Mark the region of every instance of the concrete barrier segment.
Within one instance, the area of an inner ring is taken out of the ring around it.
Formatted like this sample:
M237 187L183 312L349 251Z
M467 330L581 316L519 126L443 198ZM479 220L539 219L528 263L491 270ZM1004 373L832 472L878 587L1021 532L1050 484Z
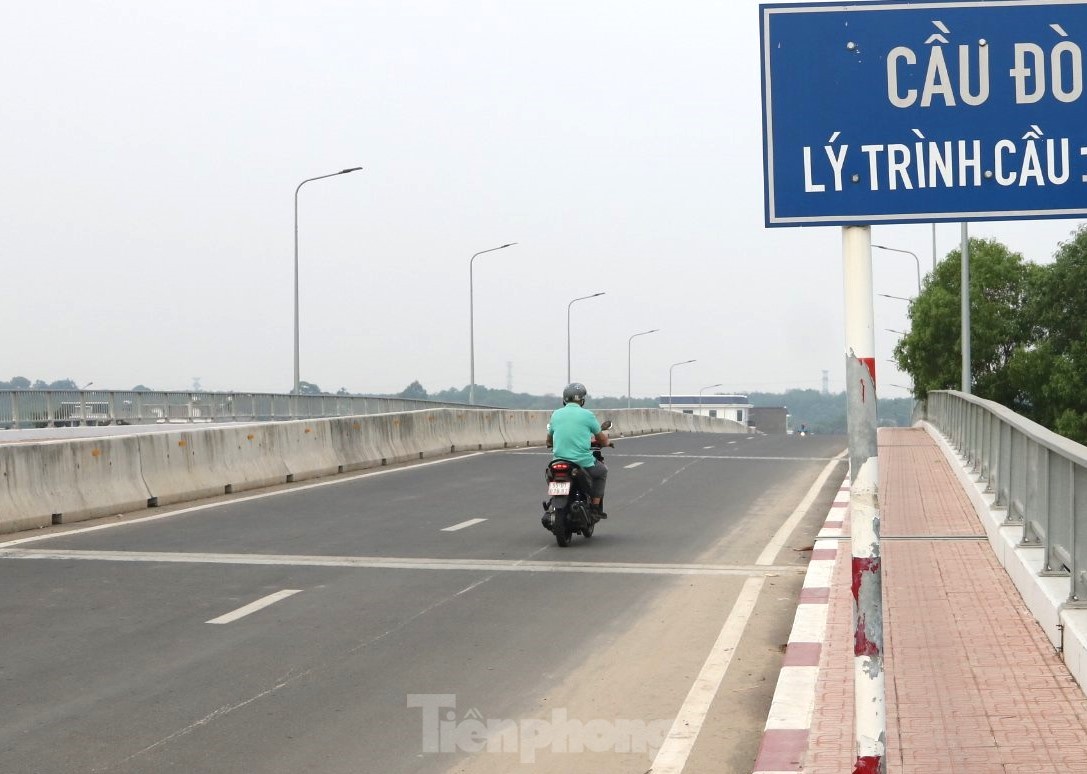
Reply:
M345 472L382 466L384 455L376 440L378 434L369 419L375 415L361 415L330 420L330 439L335 453Z
M276 423L271 429L279 455L286 468L289 481L299 481L339 473L342 469L340 460L333 445L329 419L315 419L313 420L296 420Z
M6 445L0 448L0 532L9 532L99 517L148 507L149 494L140 475L138 448L134 437L78 440Z
M141 434L136 436L140 473L154 505L163 505L200 499L224 494L231 477L227 471L230 454L219 427L204 429Z

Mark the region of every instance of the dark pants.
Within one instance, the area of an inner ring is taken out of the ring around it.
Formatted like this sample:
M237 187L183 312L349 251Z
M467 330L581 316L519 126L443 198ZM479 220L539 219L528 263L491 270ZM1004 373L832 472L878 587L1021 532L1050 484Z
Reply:
M602 499L604 495L608 470L603 462L598 461L590 467L583 469L591 480L591 490L590 494L593 499Z

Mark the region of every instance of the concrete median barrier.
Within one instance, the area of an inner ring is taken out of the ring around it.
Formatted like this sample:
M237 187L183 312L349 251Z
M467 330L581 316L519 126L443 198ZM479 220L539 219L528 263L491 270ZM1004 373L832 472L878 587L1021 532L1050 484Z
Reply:
M183 502L343 472L461 452L543 445L551 412L464 408L429 408L398 413L240 425L218 425L128 436L0 445L0 532L10 532L160 505ZM597 416L615 422L613 434L630 436L664 431L749 432L736 422L651 409L600 411Z
M344 471L350 471L382 466L385 455L377 443L371 420L374 415L363 415L329 420L330 426L330 441Z
M300 481L341 472L344 468L333 444L330 424L331 420L326 419L284 421L272 426L272 434L275 440L277 456L282 460L287 472L286 481Z
M0 532L9 532L71 522L146 508L150 497L140 474L138 444L133 436L105 439L85 439L0 446Z
M164 505L215 496L224 494L229 480L225 469L228 453L216 428L196 431L179 431L138 435L141 473L154 505Z

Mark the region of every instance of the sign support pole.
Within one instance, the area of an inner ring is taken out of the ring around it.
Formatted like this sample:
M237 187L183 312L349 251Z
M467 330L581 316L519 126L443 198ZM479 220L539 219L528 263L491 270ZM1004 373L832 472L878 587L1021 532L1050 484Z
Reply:
M854 640L854 700L856 759L852 774L885 774L886 723L880 528L878 500L878 476L875 353L871 245L871 231L869 226L847 226L842 229L846 336L847 409L851 487L850 503Z
M970 277L968 224L964 221L961 225L961 283L960 292L961 314L961 348L962 352L961 373L961 391L967 395L971 394L971 385L972 381L971 370L971 333L970 306L971 298Z

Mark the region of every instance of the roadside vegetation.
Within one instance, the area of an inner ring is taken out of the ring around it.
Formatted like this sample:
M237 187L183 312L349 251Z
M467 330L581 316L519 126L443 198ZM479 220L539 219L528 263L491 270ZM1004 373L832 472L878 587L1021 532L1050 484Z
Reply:
M1087 228L1080 227L1069 241L1060 244L1050 265L1031 264L995 240L969 240L972 394L1001 404L1072 440L1087 444ZM910 305L911 328L898 344L893 355L900 369L912 376L914 396L923 401L930 390L961 388L961 252L955 249L925 279L921 293Z

